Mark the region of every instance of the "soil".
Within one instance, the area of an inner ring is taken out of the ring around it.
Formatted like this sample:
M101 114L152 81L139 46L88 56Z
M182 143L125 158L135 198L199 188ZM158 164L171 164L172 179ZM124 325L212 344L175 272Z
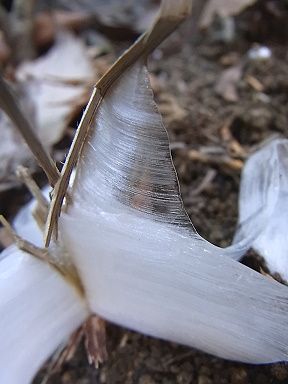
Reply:
M237 203L241 169L246 158L262 142L276 135L288 136L288 55L287 51L288 33L288 10L286 1L260 1L234 18L235 24L235 35L231 41L225 41L223 26L219 36L219 25L213 25L206 31L195 37L189 20L160 47L155 51L150 60L151 78L157 101L170 137L172 154L179 178L183 199L187 210L198 232L209 241L221 246L227 246L232 240L237 220ZM258 366L235 363L216 358L195 350L155 339L109 324L107 330L109 360L97 370L88 365L83 346L79 348L71 361L63 366L60 372L50 375L47 384L90 384L94 383L121 384L190 384L255 384L288 383L288 367L284 363ZM217 85L227 69L238 68L239 79L228 94L218 90ZM257 43L269 47L272 56L266 60L249 60L246 53ZM252 252L243 261L258 270L264 267L260 258ZM48 371L44 367L33 383L40 384Z

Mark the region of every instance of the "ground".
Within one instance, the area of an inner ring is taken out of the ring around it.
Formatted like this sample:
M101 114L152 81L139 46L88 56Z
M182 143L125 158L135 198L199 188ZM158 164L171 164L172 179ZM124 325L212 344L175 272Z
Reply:
M219 32L219 26L215 25L195 39L189 20L152 55L149 64L155 96L170 138L172 154L179 178L183 198L187 211L199 233L208 240L220 246L226 246L231 242L237 221L237 204L241 169L246 157L264 140L274 135L287 136L288 122L287 104L288 98L287 30L288 14L284 1L261 1L235 18L235 35L230 42L225 42L220 27L220 37L215 38L215 27ZM284 364L254 366L226 361L188 348L144 336L109 324L107 329L109 360L97 370L87 364L83 346L79 348L74 358L48 379L47 384L88 384L92 383L123 384L175 384L186 384L190 383L205 384L249 384L288 383L288 367ZM248 60L247 53L254 43L265 45L272 51L269 60ZM260 265L265 268L258 256L252 253L243 261L259 270ZM223 78L223 73L233 67L238 81L227 84ZM33 383L40 384L46 372L45 367ZM218 85L221 78L225 86Z

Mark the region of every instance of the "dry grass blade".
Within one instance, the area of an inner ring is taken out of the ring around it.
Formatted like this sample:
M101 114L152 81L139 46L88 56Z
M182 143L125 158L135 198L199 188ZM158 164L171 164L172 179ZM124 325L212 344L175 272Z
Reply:
M14 22L13 25L15 29L14 31L14 43L16 47L15 53L17 62L19 62L24 59L28 59L32 58L36 55L35 48L31 42L32 40L33 28L36 0L14 0L12 8L12 17Z
M24 239L18 235L10 224L3 215L0 215L0 222L6 231L8 235L15 244L17 248L33 256L37 259L42 261L48 264L55 270L62 275L63 278L70 284L71 284L81 297L84 295L84 289L81 281L77 271L73 265L67 265L63 263L55 258L50 254L48 249L39 247Z
M17 175L19 178L26 186L36 201L37 205L32 213L38 225L42 229L44 229L47 218L49 206L49 203L36 183L29 173L28 169L20 165L17 170Z
M1 76L0 77L0 108L7 114L23 137L39 164L46 174L48 179L51 186L55 185L59 177L59 172L57 168L50 155L46 151L34 133L29 122L21 110L17 102L14 97L9 88Z
M48 367L47 372L44 377L40 384L47 384L47 383L51 376L57 372L59 372L63 365L68 362L73 358L80 343L83 337L83 326L82 326L76 330L70 337L68 341L66 346L57 353L56 352L52 358L51 365L50 363Z
M45 246L48 246L50 242L53 230L57 226L57 222L61 209L62 203L68 187L71 174L84 141L96 110L101 101L101 96L96 87L94 89L92 95L83 115L71 146L58 183L55 186L51 203L48 215L46 228L44 236L45 240Z
M47 209L48 205L48 202L42 193L41 189L38 186L35 181L31 176L28 169L22 166L19 166L17 170L17 175L20 179L26 186L29 190L37 202L43 209Z
M103 76L97 83L83 116L72 144L66 161L61 173L61 176L54 190L54 193L49 212L45 234L45 246L49 245L53 231L57 228L57 223L61 210L62 203L68 187L72 170L76 163L88 132L91 122L100 104L102 99L109 88L114 82L126 69L140 58L148 55L152 51L170 34L174 31L177 27L190 13L192 4L191 0L181 0L177 2L170 0L163 0L161 6L159 15L152 27L137 40L115 63Z
M5 220L4 216L0 215L0 222L11 237L19 249L28 253L32 255L38 259L48 263L58 270L58 266L49 258L49 254L47 250L42 248L40 248L27 241L23 239L19 236L17 234L6 219Z

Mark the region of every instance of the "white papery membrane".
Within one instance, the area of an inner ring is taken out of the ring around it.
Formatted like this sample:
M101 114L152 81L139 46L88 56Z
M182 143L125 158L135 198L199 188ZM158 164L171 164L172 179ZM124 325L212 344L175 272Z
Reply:
M91 310L110 321L153 336L185 344L228 359L252 363L264 363L287 360L288 344L288 288L265 277L224 255L235 257L243 253L255 238L240 236L241 242L225 250L220 249L201 238L194 229L183 207L176 176L169 150L168 137L154 102L146 68L142 62L138 62L124 73L105 96L96 116L96 124L90 131L79 160L70 207L60 220L60 232L81 277Z
M265 224L264 228L254 240L252 246L259 254L263 256L271 273L279 273L284 280L288 281L288 249L287 245L288 241L287 223L288 217L288 139L277 139L267 143L250 157L246 163L242 173L240 189L239 206L239 223L241 226L242 236L247 236L250 232L263 227L263 221ZM234 239L237 243L239 234L237 231ZM258 216L260 212L263 217Z
M0 347L0 383L11 384L27 384L31 382L35 374L45 361L61 343L66 341L72 332L80 326L87 316L88 311L85 302L71 286L53 269L45 263L11 246L1 253L0 272L0 332L1 336Z
M85 95L89 83L93 82L94 74L93 66L82 41L70 33L62 31L57 33L56 41L46 54L30 62L25 62L19 66L16 72L16 77L19 82L24 85L35 107L35 121L38 135L44 145L49 147L56 143L61 139L74 110L78 100Z

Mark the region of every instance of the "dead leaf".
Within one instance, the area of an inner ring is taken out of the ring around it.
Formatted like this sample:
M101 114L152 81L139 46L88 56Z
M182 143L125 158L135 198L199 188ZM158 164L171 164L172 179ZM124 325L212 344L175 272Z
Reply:
M243 66L242 64L238 64L223 71L221 75L216 84L215 89L216 93L220 95L223 99L230 102L234 102L238 101L239 97L238 95L237 86L240 80L241 80L243 70Z
M211 23L215 15L216 14L223 17L233 16L239 13L244 9L249 6L253 4L257 0L210 0L207 4L202 14L200 21L200 26L204 28L208 27Z
M161 114L165 117L165 121L169 124L173 122L182 121L187 115L187 111L185 111L177 101L175 97L170 94L166 93L162 93L159 99L159 109Z
M256 78L254 76L248 75L245 78L246 82L256 91L259 92L263 92L264 88L263 84Z
M156 13L157 13L160 1L154 0L140 0L136 1L126 0L118 1L120 0L99 0L96 2L93 0L86 0L80 2L76 0L57 0L56 3L58 10L61 9L66 11L70 10L74 13L78 13L78 18L75 19L74 25L79 21L83 23L85 19L85 12L89 17L87 21L91 27L94 23L95 28L103 33L108 35L112 38L118 39L124 36L129 39L137 34L144 32L151 25ZM69 18L60 18L60 24L62 21L67 22ZM82 21L81 18L80 13L82 13ZM122 34L118 34L120 30Z

